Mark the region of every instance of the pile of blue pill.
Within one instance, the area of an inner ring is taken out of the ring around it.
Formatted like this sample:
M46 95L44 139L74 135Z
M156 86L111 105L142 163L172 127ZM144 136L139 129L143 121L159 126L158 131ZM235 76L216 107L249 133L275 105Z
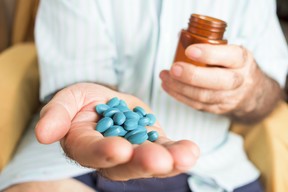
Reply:
M157 131L151 131L147 133L147 130L145 126L153 126L156 121L155 115L151 114L147 114L143 108L138 106L133 109L133 111L129 109L125 101L118 98L114 97L105 104L100 104L96 106L96 111L101 117L96 126L96 130L103 134L104 137L115 136L119 136L123 137L133 144L140 144L148 140L152 142L156 141L158 139L159 135Z

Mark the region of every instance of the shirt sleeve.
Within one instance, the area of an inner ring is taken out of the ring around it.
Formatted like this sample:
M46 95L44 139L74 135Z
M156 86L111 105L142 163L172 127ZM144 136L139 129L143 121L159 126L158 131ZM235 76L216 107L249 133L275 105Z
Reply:
M288 66L288 53L286 41L280 26L279 21L276 14L276 2L273 0L254 0L252 1L246 1L250 4L247 8L245 14L243 14L244 20L243 29L242 27L241 36L247 37L248 41L244 44L251 51L252 51L255 59L258 64L262 70L269 76L273 79L277 81L281 87L284 87Z
M37 16L35 32L36 43L39 59L41 82L40 97L41 101L51 94L69 85L79 82L95 82L112 86L116 86L117 82L117 78L114 65L117 58L117 53L116 48L111 30L109 26L109 22L106 22L101 11L109 12L109 6L101 5L101 10L96 1L61 0L53 1L48 0L46 1L41 1Z

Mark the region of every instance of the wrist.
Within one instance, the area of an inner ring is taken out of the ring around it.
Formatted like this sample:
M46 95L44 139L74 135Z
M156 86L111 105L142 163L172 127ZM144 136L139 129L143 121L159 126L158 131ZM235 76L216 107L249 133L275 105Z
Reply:
M277 104L283 97L283 92L277 82L269 77L265 74L259 69L257 69L254 76L258 77L254 83L253 82L254 86L249 90L247 95L242 101L238 109L234 111L228 116L234 121L245 123L255 123L260 121L270 114Z

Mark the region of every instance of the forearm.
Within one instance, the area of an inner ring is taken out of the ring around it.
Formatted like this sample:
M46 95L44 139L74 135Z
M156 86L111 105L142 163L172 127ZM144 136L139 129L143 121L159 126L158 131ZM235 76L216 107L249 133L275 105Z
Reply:
M242 108L233 112L231 114L227 115L234 121L245 123L253 123L261 121L263 119L272 112L275 107L280 100L285 98L284 97L284 93L283 91L277 82L266 75L260 70L257 72L262 73L259 78L257 83L258 87L253 90L251 90L251 95L250 93L249 98L246 98L243 102Z

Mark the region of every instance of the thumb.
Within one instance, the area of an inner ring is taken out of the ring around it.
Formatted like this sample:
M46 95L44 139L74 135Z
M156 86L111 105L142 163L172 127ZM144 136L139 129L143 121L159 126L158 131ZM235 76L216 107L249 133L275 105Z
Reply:
M35 132L37 140L41 143L45 144L49 144L58 141L64 137L70 128L71 122L78 110L77 103L76 104L77 99L75 99L75 95L70 91L66 88L57 93L51 101L47 105L43 107L40 113L40 119L37 124L35 128Z

